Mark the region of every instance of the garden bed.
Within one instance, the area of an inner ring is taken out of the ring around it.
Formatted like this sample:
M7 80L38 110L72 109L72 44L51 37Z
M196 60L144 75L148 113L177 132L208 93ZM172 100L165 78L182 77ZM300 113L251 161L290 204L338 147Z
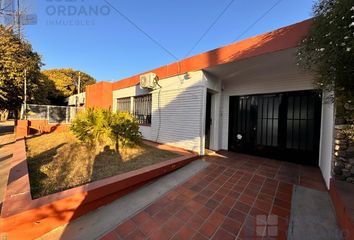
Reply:
M85 184L91 182L138 169L174 158L181 156L176 153L159 149L155 147L143 144L132 147L127 147L117 152L108 146L99 150L95 150L87 145L78 142L76 138L69 132L62 132L60 133L53 133L35 136L30 137L26 139L27 153L27 158L29 173L32 197L37 198Z
M11 160L11 167L1 214L0 223L0 232L5 234L9 239L35 239L52 230L57 227L67 223L95 209L105 205L123 196L137 188L154 179L184 166L195 159L199 158L198 154L168 145L144 141L144 144L162 150L175 153L178 157L157 163L124 173L85 184L66 190L35 199L31 197L25 141L23 138L17 138L14 147L13 156ZM26 139L34 139L39 136L31 137Z

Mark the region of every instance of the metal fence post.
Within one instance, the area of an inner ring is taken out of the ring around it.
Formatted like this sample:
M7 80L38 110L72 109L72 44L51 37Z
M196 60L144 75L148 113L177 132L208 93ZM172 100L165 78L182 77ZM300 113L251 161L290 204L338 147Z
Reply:
M49 124L50 118L50 106L47 106L47 118Z
M68 111L70 107L66 107L66 114L65 119L66 117L66 123L70 122L69 121L69 111Z
M24 106L22 103L20 113L20 119L23 120L23 112Z

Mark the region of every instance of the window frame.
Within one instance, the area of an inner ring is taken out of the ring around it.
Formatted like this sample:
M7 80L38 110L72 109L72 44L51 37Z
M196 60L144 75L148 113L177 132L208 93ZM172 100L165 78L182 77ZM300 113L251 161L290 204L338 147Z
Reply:
M124 97L122 98L117 98L117 104L116 111L128 112L131 113L132 104L131 99L131 97ZM127 110L125 109L121 110L123 109L119 109L119 103L120 105L119 101L122 100L128 100L125 102L121 104L125 104L129 106L129 109Z
M136 119L137 120L139 125L144 126L151 126L152 120L152 94L146 94L142 95L134 96L132 98L132 113L131 113ZM137 110L137 106L141 104L142 106L143 104L143 109ZM143 100L142 101L137 103L137 99L144 99L145 97L146 99L145 101ZM140 116L144 116L142 120ZM144 105L145 103L145 107Z

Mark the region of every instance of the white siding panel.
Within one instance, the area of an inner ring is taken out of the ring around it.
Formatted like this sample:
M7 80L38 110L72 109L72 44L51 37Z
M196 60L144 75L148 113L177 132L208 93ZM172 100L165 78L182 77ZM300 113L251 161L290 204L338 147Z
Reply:
M221 112L222 110L221 119L221 132L220 130L221 147L222 149L227 150L228 148L228 137L229 131L228 133L229 125L229 96L225 95L223 95L221 105L222 103Z
M149 126L139 126L139 129L144 139L146 139L152 141L151 132L151 127Z
M172 89L164 91L155 91L153 94L152 107L153 111L152 118L152 140L157 142L169 144L191 150L199 153L201 150L202 116L204 110L203 97L204 87L198 85L185 88Z
M329 189L331 174L332 157L333 151L334 117L334 104L330 102L326 102L326 93L324 93L323 98L322 108L321 129L320 147L319 164L321 171L328 189Z
M203 153L203 124L205 108L205 99L206 89L203 80L204 75L202 71L188 72L188 77L184 74L172 77L159 81L160 89L149 91L136 86L126 88L113 91L113 110L116 109L117 98L130 97L150 93L152 94L152 122L150 127L146 126L140 126L140 130L144 138L149 140L172 145L194 151L199 153Z

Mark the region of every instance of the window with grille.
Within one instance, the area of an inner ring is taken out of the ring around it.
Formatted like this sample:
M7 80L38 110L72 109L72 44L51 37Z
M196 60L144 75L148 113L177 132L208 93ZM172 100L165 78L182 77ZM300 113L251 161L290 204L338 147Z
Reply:
M287 103L287 119L286 127L287 131L286 135L287 137L286 146L288 149L301 150L305 151L306 150L312 151L314 149L314 145L315 125L316 99L318 99L318 95L313 94L301 95L300 94L296 96L289 96Z
M150 95L142 95L144 96L140 96L134 97L133 112L133 114L136 118L139 124L143 124L150 125L151 123L151 118L152 100L152 96Z
M258 104L257 117L257 126L256 130L257 134L257 144L265 146L270 146L277 147L279 144L278 140L279 118L279 109L281 101L280 97L276 95L263 95L257 97Z
M117 110L120 111L125 112L129 112L130 114L131 108L131 101L130 97L126 97L128 98L123 98L117 99Z

